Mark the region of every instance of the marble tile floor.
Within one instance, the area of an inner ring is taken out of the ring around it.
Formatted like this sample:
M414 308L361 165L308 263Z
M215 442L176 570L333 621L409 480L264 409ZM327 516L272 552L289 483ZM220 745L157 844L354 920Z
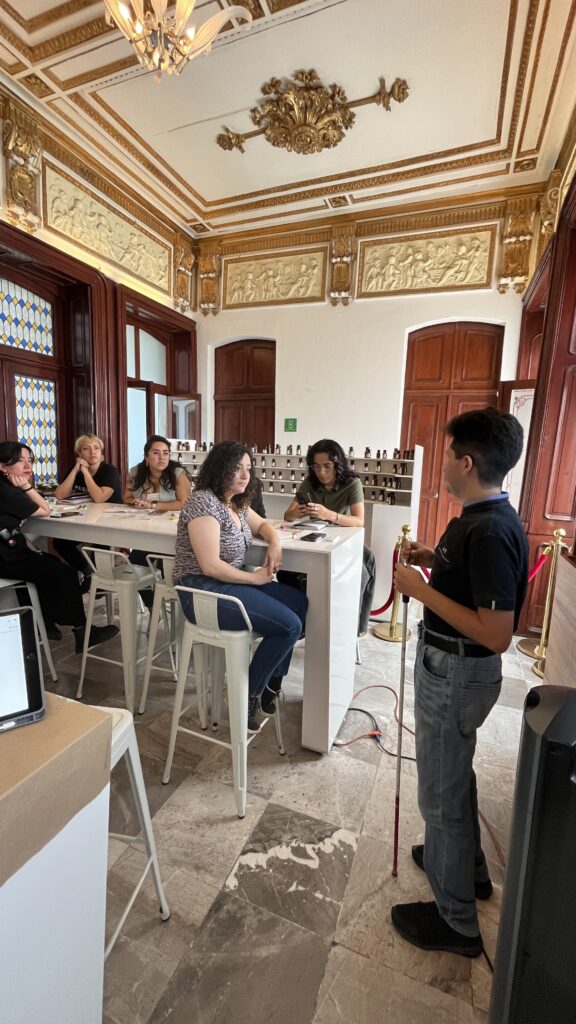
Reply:
M298 644L285 690L282 718L287 755L279 757L272 725L249 748L247 813L243 821L236 818L229 752L192 737L179 737L169 785L162 785L173 689L169 675L153 674L147 710L135 722L163 877L173 916L166 923L160 921L153 885L147 880L107 963L103 1024L344 1024L446 1024L487 1021L491 979L484 957L472 961L448 954L423 952L404 942L392 929L388 912L395 901L432 898L426 878L411 861L410 846L423 838L423 825L417 806L415 764L403 761L398 878L391 875L396 760L366 737L323 756L300 748L303 647ZM505 676L500 700L479 734L476 761L485 848L495 889L492 899L477 906L488 955L494 956L523 703L528 690L541 682L531 671L532 662L511 647L504 658ZM400 645L380 641L371 633L361 641L362 664L356 668L354 705L369 711L377 719L385 748L396 750L395 695L399 679ZM110 840L107 933L112 932L143 857L138 848ZM109 706L123 705L122 669L89 661L84 701ZM112 773L110 830L134 834L138 830L126 771L122 764ZM80 665L68 636L52 647L60 677L50 690L74 697ZM349 710L338 739L346 742L373 727L365 713ZM415 636L407 644L405 724L413 727L413 667ZM414 737L404 732L403 755L414 757ZM100 652L118 658L120 646L117 638Z

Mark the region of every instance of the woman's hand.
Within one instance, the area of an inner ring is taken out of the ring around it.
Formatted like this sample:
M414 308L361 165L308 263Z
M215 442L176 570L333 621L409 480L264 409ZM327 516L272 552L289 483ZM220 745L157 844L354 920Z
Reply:
M31 480L28 476L12 474L7 477L13 485L18 488L26 490L34 486Z
M266 564L257 569L252 573L247 574L247 581L254 585L259 586L272 582L272 574Z
M86 460L82 458L77 458L76 463L76 470L83 472L89 471L89 466Z
M282 565L283 557L281 544L276 540L271 542L268 546L264 563L264 567L268 569L271 574L274 574Z
M432 565L434 554L433 550L420 543L412 541L404 544L400 552L400 559L404 564L430 568Z

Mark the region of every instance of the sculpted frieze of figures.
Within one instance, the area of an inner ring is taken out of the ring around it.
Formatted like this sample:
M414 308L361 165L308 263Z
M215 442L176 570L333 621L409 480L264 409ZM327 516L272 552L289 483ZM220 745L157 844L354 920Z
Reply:
M316 249L240 260L227 260L225 264L224 291L224 308L243 306L279 304L304 302L325 301L326 249Z
M488 227L471 232L454 231L414 237L404 237L375 242L367 241L362 243L358 292L359 298L394 293L478 288L489 286L491 281L495 238L495 227Z
M74 241L85 249L104 259L116 264L164 292L170 292L171 252L169 247L160 243L101 201L95 196L49 165L45 163L45 225L61 235Z

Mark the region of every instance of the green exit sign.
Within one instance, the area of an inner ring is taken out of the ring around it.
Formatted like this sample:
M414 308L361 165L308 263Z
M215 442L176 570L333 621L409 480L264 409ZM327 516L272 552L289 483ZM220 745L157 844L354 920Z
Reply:
M284 432L296 432L297 428L297 418L285 418L284 423Z

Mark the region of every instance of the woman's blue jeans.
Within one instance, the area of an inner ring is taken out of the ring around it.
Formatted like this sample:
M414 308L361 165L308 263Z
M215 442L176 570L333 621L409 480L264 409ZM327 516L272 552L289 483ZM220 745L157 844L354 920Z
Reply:
M308 604L306 596L293 588L277 582L272 582L261 586L226 583L204 575L185 574L180 581L181 585L235 597L241 600L251 621L254 631L263 638L254 653L249 670L249 697L260 697L272 676L284 677L289 669L293 647L303 633ZM218 623L222 630L246 630L246 624L238 609L225 602L218 602ZM184 613L190 622L194 622L193 602L192 595L179 592Z
M419 805L425 824L424 865L441 916L450 926L464 935L475 936L479 931L474 892L475 881L486 881L489 875L481 845L475 774L473 768L477 729L482 725L498 698L501 687L501 655L476 658L447 653L425 643L419 639L414 672L416 749Z

